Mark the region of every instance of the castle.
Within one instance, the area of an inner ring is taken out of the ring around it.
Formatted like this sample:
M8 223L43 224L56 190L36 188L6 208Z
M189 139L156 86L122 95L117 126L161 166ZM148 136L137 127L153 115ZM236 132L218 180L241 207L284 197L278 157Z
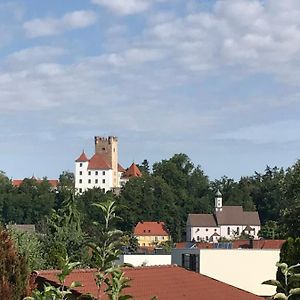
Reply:
M110 190L117 191L132 177L139 177L142 175L139 169L134 163L126 170L118 163L118 138L114 136L105 137L95 136L94 140L95 144L95 153L89 160L84 151L81 154L75 161L75 188L77 192L81 194L88 189L95 188L100 188L105 192Z

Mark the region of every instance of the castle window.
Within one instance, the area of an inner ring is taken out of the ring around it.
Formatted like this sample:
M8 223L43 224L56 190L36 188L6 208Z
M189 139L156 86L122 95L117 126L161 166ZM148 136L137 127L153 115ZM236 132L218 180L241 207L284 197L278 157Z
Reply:
M89 179L88 181L89 185L91 183L91 179Z
M228 227L227 230L227 235L230 235L230 227Z
M79 179L79 183L81 184L82 183L82 179Z
M105 179L104 180L103 178L102 183L105 183Z
M105 175L105 171L104 172L103 170L102 175Z
M79 165L81 168L83 164L81 163Z
M95 184L98 184L98 179L95 179Z
M98 175L98 171L95 171L95 175Z
M80 170L79 175L82 175L82 171L81 172Z

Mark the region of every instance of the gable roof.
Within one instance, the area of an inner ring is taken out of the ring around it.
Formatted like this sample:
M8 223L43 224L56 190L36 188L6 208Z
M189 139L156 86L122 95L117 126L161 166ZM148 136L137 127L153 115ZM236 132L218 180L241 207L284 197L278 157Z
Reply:
M123 177L129 178L132 177L141 177L142 175L141 171L139 169L135 163L132 163L131 165L126 171L123 175Z
M211 278L185 269L174 265L167 265L165 266L137 267L138 268L124 268L125 276L131 279L129 283L130 286L124 290L124 294L129 294L138 300L148 300L155 295L160 300L181 300L185 299L210 300L262 300L263 298ZM82 283L82 287L76 288L77 294L83 294L90 293L95 296L97 295L97 287L95 283L94 269L76 269L66 279L66 286L70 285L72 281L78 281ZM59 283L55 275L59 271L43 271L37 272L38 278L43 281L49 281ZM108 299L105 296L100 299Z
M135 226L134 231L134 235L145 236L169 236L169 233L166 227L164 222L140 222Z
M106 160L103 155L99 153L95 153L89 161L88 166L88 170L107 170L111 169L111 167L109 163Z
M59 184L59 180L55 179L46 179L53 188L56 188L58 185ZM12 180L12 185L16 187L21 187L19 186L23 183L24 179L14 179L16 180ZM45 180L41 179L37 179L33 177L30 179L33 179L39 184L43 182Z
M118 172L120 172L124 173L126 171L118 162Z
M196 226L203 227L217 227L221 225L243 225L260 226L260 221L259 216L257 211L253 212L243 211L242 206L223 206L222 211L218 211L213 214L189 214L187 221L187 226L198 227Z
M217 221L218 225L255 225L260 226L260 221L259 219L258 212L244 212L242 206L223 206L221 211L217 211L215 214Z
M81 155L74 161L77 162L87 162L88 160L88 159L84 151L83 151Z
M218 226L215 219L213 214L189 214L188 217L187 221L187 225L190 226L195 227L193 226L206 227L216 227Z

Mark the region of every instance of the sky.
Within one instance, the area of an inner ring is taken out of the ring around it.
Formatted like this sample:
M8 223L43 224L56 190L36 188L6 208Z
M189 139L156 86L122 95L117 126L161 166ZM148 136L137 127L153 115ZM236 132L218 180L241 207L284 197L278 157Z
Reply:
M119 161L126 168L133 162L139 163L146 159L151 163L168 159L176 153L186 153L195 165L200 165L211 180L225 175L236 179L263 171L267 165L288 168L300 157L300 0L81 0L0 0L0 170L4 170L9 178L40 177L56 178L65 170L74 171L74 161L84 150L90 158L94 150L94 136L117 136L119 141Z

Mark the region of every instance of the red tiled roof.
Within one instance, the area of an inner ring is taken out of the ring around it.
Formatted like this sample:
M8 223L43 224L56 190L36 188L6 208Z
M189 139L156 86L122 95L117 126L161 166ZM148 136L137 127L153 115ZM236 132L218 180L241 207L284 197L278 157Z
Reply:
M53 179L46 179L52 187L56 188L58 186L59 182L59 180ZM16 180L12 180L12 185L16 187L18 187L23 183L24 179L21 180L17 179ZM43 180L39 179L31 178L35 180L37 180L35 181L39 184L43 182Z
M132 177L141 177L142 175L141 171L139 169L136 165L137 164L133 163L131 165L126 171L123 175L123 177L129 178Z
M126 171L119 163L118 166L118 171L124 173Z
M91 170L107 170L111 169L111 167L109 163L107 162L102 154L97 153L93 155L93 157L89 160L88 169Z
M164 222L140 222L135 226L134 231L134 235L145 236L169 236L169 234Z
M202 300L256 300L262 300L263 298L211 278L195 272L189 271L175 265L168 265L166 266L159 266L128 268L124 268L125 276L131 279L129 283L130 286L124 290L124 294L132 295L137 300L148 300L154 296L161 300L181 300L185 299L189 300L193 299ZM79 270L81 269L72 272L66 279L66 286L68 286L74 281L79 281L83 286L75 289L81 294L85 294L90 293L96 297L97 291L94 274L95 270L91 269ZM58 282L56 277L57 271L41 271L37 273L39 280L45 281ZM100 299L108 299L105 296Z
M282 244L286 241L284 240L253 240L253 249L281 249ZM235 240L231 242L234 249L241 248L249 248L250 246L250 244L248 240Z
M87 162L88 160L88 159L84 151L83 151L81 155L74 161L77 162Z

